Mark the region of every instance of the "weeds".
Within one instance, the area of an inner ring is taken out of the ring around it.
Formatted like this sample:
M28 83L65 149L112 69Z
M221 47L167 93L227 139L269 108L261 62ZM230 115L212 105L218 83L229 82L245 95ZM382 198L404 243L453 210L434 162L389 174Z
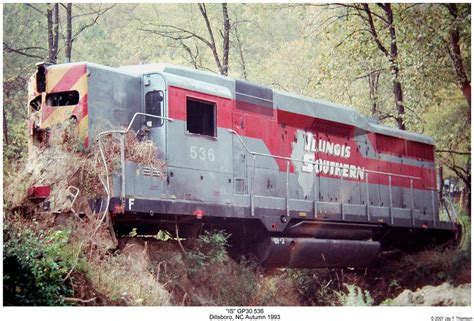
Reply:
M63 298L72 295L71 288L62 280L74 264L73 254L67 246L69 238L69 231L45 231L33 224L24 225L25 221L5 221L4 226L4 255L3 259L4 269L4 305L66 305Z
M339 304L343 306L371 306L375 303L370 294L367 290L363 291L361 288L356 285L352 284L344 284L348 292L347 293L343 292L336 292L338 298Z
M200 235L195 249L186 253L187 264L191 273L197 272L204 267L211 264L219 264L224 262L228 259L227 252L227 240L231 236L223 231L215 231L213 232L205 231L204 234Z
M170 294L161 286L152 270L147 267L147 263L135 256L104 254L101 258L94 256L88 263L87 276L97 289L107 294L111 299L123 301L127 305L138 305L157 306L170 305Z

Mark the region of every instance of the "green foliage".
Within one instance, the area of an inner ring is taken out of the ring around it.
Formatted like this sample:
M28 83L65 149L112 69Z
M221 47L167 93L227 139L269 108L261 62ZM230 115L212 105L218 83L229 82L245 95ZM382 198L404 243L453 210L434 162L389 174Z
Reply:
M163 241L167 241L174 238L173 237L168 231L163 230L159 230L155 237L158 240Z
M276 88L348 105L391 126L395 125L393 119L382 117L394 111L390 63L377 47L363 20L349 8L338 5L325 6L265 4L229 4L228 9L232 24L229 63L229 75ZM444 4L393 4L393 10L399 55L398 60L406 110L405 120L408 129L434 136L438 149L456 149L464 152L470 150L470 123L467 104L458 87L456 74L448 51L450 33L455 27L459 29L461 52L465 69L470 70L471 38L470 5L458 4L459 19L453 20ZM208 31L197 4L119 4L102 15L95 24L85 30L74 40L73 61L88 61L113 66L160 62L172 63L213 71L217 69L209 47L195 37L178 40L161 36L156 31L164 24L187 30L201 37L208 38ZM25 152L26 82L38 59L12 52L4 46L4 103L12 145L5 148L4 160L17 160ZM15 48L35 48L27 54L45 56L46 30L45 4L37 4L38 11L24 4L5 4L4 9L4 43ZM77 15L73 22L73 33L89 24L94 16L85 14L99 8L101 4L75 4L72 9ZM458 166L470 172L469 155L438 154L440 162L448 167ZM219 3L206 5L211 26L217 34L222 25L222 9ZM383 22L375 16L374 20L382 43L389 48L389 35ZM370 96L369 75L374 73L379 75L374 94L377 107L373 112L374 97ZM375 4L370 4L375 15L383 16L384 12ZM62 36L59 47L64 48ZM61 49L59 60L64 56Z
M130 237L134 237L137 236L137 228L132 228L133 229L129 232L128 236Z
M374 302L368 290L363 291L361 288L356 285L352 284L344 284L348 292L347 293L343 292L338 292L337 295L339 300L339 304L343 306L372 306Z
M9 129L9 144L4 145L3 156L3 163L8 167L10 163L17 162L25 157L27 153L27 139L25 134L26 130L26 124L23 122L11 122ZM8 175L8 172L4 173Z
M205 266L212 264L217 264L225 262L227 259L227 241L230 235L223 231L217 230L212 232L206 231L200 235L195 249L186 253L186 258L190 267L190 272L195 272Z
M64 283L63 279L74 264L73 254L67 246L70 231L45 231L32 226L20 226L4 222L4 275L3 279L4 289L4 305L64 305L63 296L72 296L72 289Z

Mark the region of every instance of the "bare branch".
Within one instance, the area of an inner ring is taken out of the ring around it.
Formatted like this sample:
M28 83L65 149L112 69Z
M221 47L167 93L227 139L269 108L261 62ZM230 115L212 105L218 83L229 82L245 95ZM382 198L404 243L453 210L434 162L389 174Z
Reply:
M192 38L196 38L204 43L210 48L212 48L212 44L206 39L195 33L185 29L178 27L170 25L157 25L149 23L151 26L158 28L163 28L166 30L162 31L149 29L139 28L140 31L148 32L152 33L175 40L183 40Z
M35 7L34 5L26 3L25 5L31 8L39 13L43 15L45 15L45 12Z
M443 149L437 149L436 152L439 153L446 153L460 155L471 155L471 152L464 152L455 150Z
M243 75L244 80L248 80L247 70L246 69L246 65L244 57L243 46L240 37L238 29L238 24L235 23L234 26L234 34L237 45L237 47L239 51L240 60L240 64L242 69Z
M89 299L86 300L77 298L63 297L63 299L65 302L74 303L80 303L84 304L86 303L90 303L98 299L96 297Z
M45 58L45 56L40 56L37 54L35 54L27 51L34 50L42 50L47 51L47 49L40 47L31 47L17 48L13 48L4 42L3 45L3 50L7 52L15 53L21 55L32 58L36 58L41 60Z
M213 54L214 58L215 61L221 74L223 73L223 67L218 55L217 49L214 36L207 13L207 11L206 7L204 3L198 3L198 6L203 17L205 21L208 32L210 37L210 42L209 40L211 50Z
M116 4L111 5L111 6L101 10L100 7L97 11L90 14L89 15L95 14L96 15L94 19L90 23L83 26L72 36L72 43L79 35L79 34L96 24L99 18L103 15L110 10L115 7Z
M183 47L188 54L195 69L200 69L198 68L197 59L197 55L199 54L194 55L190 47L185 44L184 41L180 41L181 46Z
M353 31L344 37L334 48L335 49L336 49L342 45L346 40L352 36L357 33L366 31L371 32L367 29L363 28L364 29L358 29Z
M389 57L389 54L386 48L384 47L379 38L374 24L371 11L368 4L363 4L364 10L366 12L370 30L370 33L378 48L383 52L386 57Z

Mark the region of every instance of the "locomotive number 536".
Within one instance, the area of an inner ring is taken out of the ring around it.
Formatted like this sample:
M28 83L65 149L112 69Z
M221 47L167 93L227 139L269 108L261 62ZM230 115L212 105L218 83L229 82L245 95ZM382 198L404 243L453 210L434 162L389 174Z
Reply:
M204 147L200 147L193 145L190 148L190 157L193 159L197 159L204 160L202 161L208 160L212 162L215 160L215 154L213 149L211 148L207 149Z

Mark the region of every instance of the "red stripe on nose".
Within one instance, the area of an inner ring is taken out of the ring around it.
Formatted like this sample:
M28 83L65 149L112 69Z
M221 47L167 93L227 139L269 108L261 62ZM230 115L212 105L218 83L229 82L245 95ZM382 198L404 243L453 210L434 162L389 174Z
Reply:
M64 76L61 79L51 90L50 92L58 92L70 90L77 81L86 73L87 69L85 64L83 64L79 65L71 66Z
M86 93L81 99L78 105L73 109L72 114L72 115L76 116L78 122L79 122L85 117L88 115L88 96Z

